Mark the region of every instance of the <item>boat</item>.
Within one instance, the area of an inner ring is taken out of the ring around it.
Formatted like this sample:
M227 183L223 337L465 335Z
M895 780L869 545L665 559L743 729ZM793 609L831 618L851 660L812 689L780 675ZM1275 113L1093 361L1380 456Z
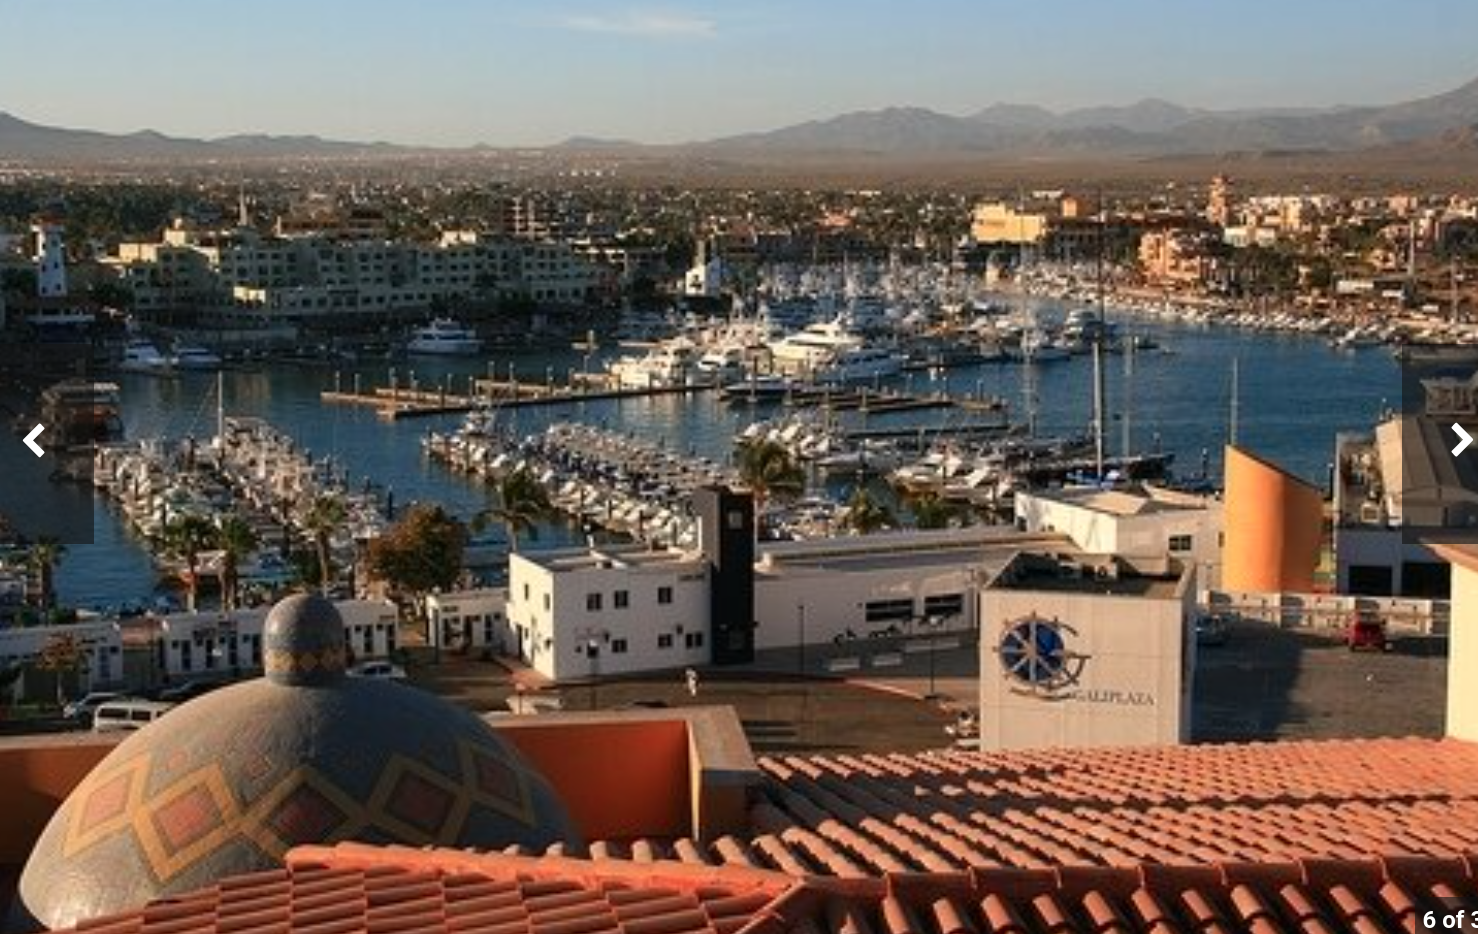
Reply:
M702 381L715 384L722 384L742 377L746 371L744 348L734 345L715 347L704 353L695 364L696 373Z
M176 345L170 361L174 368L184 371L214 371L219 369L223 363L221 357L208 349L196 345L182 344Z
M171 362L153 343L145 339L132 339L125 347L123 356L119 364L119 369L126 372L143 373L161 373L170 370Z
M774 367L783 374L803 376L817 382L841 383L861 381L898 375L903 369L904 359L901 355L885 349L868 346L860 336L851 331L842 317L830 321L812 324L799 331L769 344Z
M112 440L121 437L123 430L121 416L121 390L116 383L73 379L52 385L41 393L41 419L51 430L51 439L43 439L43 444L51 443L62 446Z
M415 330L406 348L410 354L445 356L468 356L476 354L482 349L483 343L473 330L464 326L452 319L439 318L432 321L430 325Z
M625 389L646 389L667 388L685 385L691 381L696 369L696 356L692 343L680 338L661 343L641 356L625 356L611 363L608 369L618 387Z

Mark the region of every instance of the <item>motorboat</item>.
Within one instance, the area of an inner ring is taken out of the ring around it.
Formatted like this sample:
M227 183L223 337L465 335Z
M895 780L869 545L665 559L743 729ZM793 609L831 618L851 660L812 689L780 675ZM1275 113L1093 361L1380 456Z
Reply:
M171 361L151 342L145 339L139 338L129 341L125 347L123 356L119 364L119 369L126 372L143 373L162 373L171 370Z
M477 353L483 348L483 343L473 330L464 326L452 319L439 318L432 321L430 325L416 329L406 347L408 353L420 355L455 356L469 356Z
M901 355L888 350L867 345L862 337L851 331L843 317L812 325L769 344L774 366L781 373L806 377L814 381L840 383L862 381L898 375L903 370L904 359Z
M609 371L618 386L624 389L643 389L666 388L685 385L690 382L696 371L697 358L693 345L684 339L676 339L659 344L641 356L625 356L609 364Z
M214 371L219 369L223 363L222 358L211 350L196 345L182 344L177 344L170 359L170 364L175 368L182 371Z

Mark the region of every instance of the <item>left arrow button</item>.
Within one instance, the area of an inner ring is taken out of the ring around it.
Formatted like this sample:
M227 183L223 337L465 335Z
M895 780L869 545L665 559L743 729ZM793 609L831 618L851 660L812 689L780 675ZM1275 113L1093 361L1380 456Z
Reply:
M44 456L44 449L35 441L45 430L44 425L38 424L23 438L25 444L33 453L38 458Z

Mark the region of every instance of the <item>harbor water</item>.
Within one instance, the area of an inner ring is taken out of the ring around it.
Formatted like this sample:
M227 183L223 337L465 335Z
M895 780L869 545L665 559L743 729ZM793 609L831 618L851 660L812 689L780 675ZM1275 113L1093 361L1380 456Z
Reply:
M1175 454L1174 472L1183 477L1201 474L1204 455L1213 483L1220 480L1220 455L1231 428L1233 360L1238 366L1238 442L1318 485L1325 485L1337 431L1369 431L1381 411L1398 400L1398 367L1388 349L1332 350L1323 339L1212 327L1193 327L1122 317L1119 324L1126 334L1151 336L1160 347L1105 359L1111 421L1107 434L1108 451L1118 454L1127 439L1135 454L1161 449ZM462 393L473 376L508 376L510 363L520 380L564 382L571 371L596 370L615 349L588 357L576 350L460 359L371 360L329 368L275 367L227 371L222 379L226 412L267 419L317 457L332 456L357 483L367 481L392 490L398 508L415 501L437 501L465 519L488 505L488 492L479 482L436 465L423 455L420 441L427 432L455 430L459 415L384 421L367 408L323 404L319 392L359 380L364 387L387 385L393 368L402 387L413 376L422 389L444 384ZM776 415L779 407L725 402L715 392L557 404L507 411L499 420L518 433L536 432L556 421L580 421L642 436L680 451L721 459L731 456L733 435L752 420ZM1028 368L1016 363L989 363L937 372L913 372L889 385L919 393L998 396L1009 403L1013 422L1033 420L1040 435L1086 432L1092 419L1091 363L1085 356ZM83 607L111 606L149 598L156 583L147 552L101 495L96 497L94 544L70 548L58 572L58 588L63 601ZM121 374L126 437L133 439L162 436L209 438L216 427L215 375L187 374L169 378ZM868 427L945 426L966 416L943 411L872 416ZM551 524L528 547L571 542L574 530Z

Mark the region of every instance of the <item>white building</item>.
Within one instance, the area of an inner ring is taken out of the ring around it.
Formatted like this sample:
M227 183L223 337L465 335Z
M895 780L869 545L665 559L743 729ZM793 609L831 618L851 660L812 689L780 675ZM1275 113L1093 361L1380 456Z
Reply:
M511 654L515 644L507 614L508 590L504 588L480 588L429 595L426 600L427 614L427 642L431 647L455 652L473 649L487 649L500 654Z
M230 612L202 612L174 614L160 618L154 672L172 679L195 677L232 677L262 668L261 646L263 629L270 606ZM346 627L346 645L354 662L389 657L397 647L398 612L390 602L358 600L336 602Z
M36 236L36 266L38 295L42 298L60 298L68 295L68 284L62 223L57 217L45 216L38 219L33 229Z
M180 225L167 229L160 242L122 243L110 263L132 291L139 311L163 310L186 304L205 305L241 324L265 320L293 322L324 315L425 309L434 301L479 293L565 304L583 302L598 282L598 270L563 243L487 238L468 231L449 231L437 244L333 239L321 236L264 237L251 230L199 231Z
M559 680L705 664L708 659L709 600L707 559L699 553L673 550L649 551L639 545L597 549L567 549L510 555L509 615L514 654L546 677Z
M803 542L761 543L753 565L753 649L762 651L884 634L907 634L926 624L935 632L970 630L976 625L974 590L1024 549L1054 553L1075 551L1066 536L1024 534L1011 529L979 527L954 530L901 532ZM510 558L509 651L553 680L707 665L712 661L717 628L711 590L716 574L703 552L626 547L592 549L578 548L516 554Z
M80 655L76 676L78 689L84 692L94 688L114 686L122 682L124 677L121 633L114 622L94 622L60 626L43 626L0 629L0 671L17 667L24 669L34 666L48 646L58 639L74 639ZM35 696L24 675L11 688L16 696Z
M1059 532L1065 534L1086 553L1145 557L1168 556L1196 565L1198 585L1206 589L1220 586L1223 505L1220 500L1152 486L1131 490L1109 490L1081 487L1018 493L1013 500L1017 527L1028 532Z
M1194 619L1195 569L1166 558L1141 560L1088 556L1065 560L1024 554L1012 562L979 594L980 642L980 733L982 749L1172 744L1189 740L1195 660Z

